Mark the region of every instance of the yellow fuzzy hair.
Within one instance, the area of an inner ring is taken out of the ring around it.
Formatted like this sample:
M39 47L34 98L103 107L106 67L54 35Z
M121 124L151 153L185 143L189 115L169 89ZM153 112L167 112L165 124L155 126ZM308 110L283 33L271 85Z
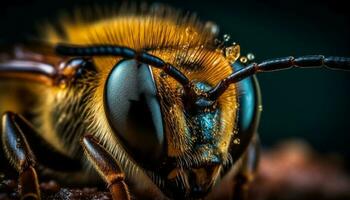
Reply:
M59 33L53 27L46 28L46 37L49 42L54 44L61 43L88 45L99 44L120 45L140 50L146 50L150 53L159 57L165 61L171 63L181 71L191 80L205 82L213 86L233 72L230 64L231 60L226 59L222 52L214 44L215 35L202 23L197 20L193 15L184 15L179 12L168 8L158 7L158 10L150 9L146 12L138 13L134 11L122 10L118 12L109 12L98 16L96 20L91 21L89 17L79 14L72 18L64 18L61 22L63 34ZM128 176L140 176L138 165L126 154L108 123L104 110L103 99L104 86L108 75L111 70L121 58L115 57L94 57L93 59L98 70L92 97L86 106L88 115L91 122L89 129L117 159ZM169 101L170 105L161 104L165 125L165 130L168 147L168 156L180 156L185 154L191 145L185 138L185 127L191 128L191 123L186 118L183 111L184 107L178 91L181 86L172 78L161 76L161 69L152 69L160 97ZM220 149L223 153L227 152L230 140L234 133L237 106L235 85L231 85L219 99L218 104L221 109L221 119L220 134L216 137L221 137Z

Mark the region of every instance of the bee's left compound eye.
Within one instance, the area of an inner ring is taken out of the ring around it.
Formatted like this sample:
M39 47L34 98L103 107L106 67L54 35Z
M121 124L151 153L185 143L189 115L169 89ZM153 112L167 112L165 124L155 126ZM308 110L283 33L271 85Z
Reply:
M125 60L118 63L110 73L105 86L104 102L106 114L109 121L110 125L121 141L127 151L139 162L147 165L156 163L161 155L164 143L164 138L162 117L159 102L157 98L157 89L149 66L145 64L141 64L134 60Z

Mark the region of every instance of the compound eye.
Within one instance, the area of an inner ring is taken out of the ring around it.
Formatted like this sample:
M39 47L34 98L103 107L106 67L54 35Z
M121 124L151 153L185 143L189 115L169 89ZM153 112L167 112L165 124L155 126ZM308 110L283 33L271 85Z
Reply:
M118 63L110 73L105 86L104 102L106 114L109 121L110 125L130 155L144 167L158 162L163 150L164 140L163 125L161 111L159 102L157 98L157 89L149 66L145 64L141 64L134 60L125 60Z

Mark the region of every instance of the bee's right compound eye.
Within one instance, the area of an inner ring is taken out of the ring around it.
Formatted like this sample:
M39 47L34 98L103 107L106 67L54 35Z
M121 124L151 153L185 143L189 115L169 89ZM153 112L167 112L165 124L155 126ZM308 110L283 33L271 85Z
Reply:
M161 155L163 151L164 141L163 123L160 106L157 96L157 91L150 67L148 65L139 63L134 60L125 60L118 63L109 74L105 87L104 100L105 111L111 127L121 141L128 153L136 160L145 167L159 162Z

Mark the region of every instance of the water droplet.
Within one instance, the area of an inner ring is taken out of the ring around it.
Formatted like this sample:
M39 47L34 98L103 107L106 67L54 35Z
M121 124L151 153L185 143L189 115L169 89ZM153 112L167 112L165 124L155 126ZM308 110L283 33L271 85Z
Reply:
M240 144L240 139L239 138L235 138L237 139L234 139L233 143L234 141L234 144Z
M220 45L222 44L222 41L216 38L214 41L215 45L219 46Z
M238 45L233 45L235 46L226 47L225 50L225 56L228 61L232 64L233 63L239 58L240 54L240 46Z
M214 35L217 35L219 32L219 28L214 22L208 21L207 23L206 21L204 28L210 33Z
M247 55L247 59L250 61L254 60L255 59L255 55L251 53L248 53Z
M263 111L263 106L261 105L259 105L258 108L259 111Z
M229 34L224 34L223 36L223 40L226 42L228 42L230 39L231 38Z
M247 57L243 56L240 58L240 62L244 64L247 63L248 60Z

